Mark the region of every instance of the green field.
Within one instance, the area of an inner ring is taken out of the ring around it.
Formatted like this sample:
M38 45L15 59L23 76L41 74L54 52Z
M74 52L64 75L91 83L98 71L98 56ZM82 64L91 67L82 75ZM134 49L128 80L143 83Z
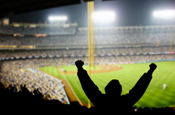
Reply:
M153 77L145 93L142 97L134 106L141 107L162 107L175 106L175 62L169 62L154 62L157 66L157 68L153 74ZM113 79L118 79L120 82L122 86L122 95L129 93L129 90L134 87L134 86L142 75L143 75L143 73L147 72L151 63L143 63L141 64L140 64L120 65L125 68L123 69L118 71L103 73L93 74L92 73L91 78L94 82L99 88L100 91L104 94L105 94L104 88L108 83L110 81ZM69 83L79 99L81 101L85 103L88 103L88 99L83 91L77 75L61 75L58 70L57 68L52 66L53 67L41 67L40 69L46 72L65 80L68 80ZM65 66L64 69L72 71L77 70L75 66ZM164 90L163 91L163 86L164 82L167 86L168 87ZM97 65L96 68L98 67Z
M66 66L60 66L65 69L63 70L72 71L77 71L77 67L76 66L68 65ZM89 66L88 65L84 65L83 68L85 69L89 69ZM95 70L100 70L101 68L97 66L96 65ZM94 70L94 67L91 67L91 70Z

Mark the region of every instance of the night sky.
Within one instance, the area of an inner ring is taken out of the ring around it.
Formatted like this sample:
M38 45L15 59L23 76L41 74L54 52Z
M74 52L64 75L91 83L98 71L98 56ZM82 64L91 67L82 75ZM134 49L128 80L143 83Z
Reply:
M105 24L95 25L96 26L102 27L109 26L107 27L124 26L137 26L142 25L140 26L153 25L164 25L171 24L169 25L175 24L175 19L167 20L159 20L154 18L152 14L154 10L174 9L175 9L175 0L127 0L111 1L107 1L95 0L94 5L95 11L107 10L111 10L115 12L117 16L115 21L109 24ZM82 1L82 3L77 5L73 5L49 9L37 11L24 14L16 15L14 17L10 18L10 23L15 22L34 23L32 22L39 23L40 20L42 24L46 22L45 21L49 22L48 17L56 15L57 16L61 15L65 15L68 17L68 21L74 22L77 21L79 27L87 27L88 22L87 17L87 3Z

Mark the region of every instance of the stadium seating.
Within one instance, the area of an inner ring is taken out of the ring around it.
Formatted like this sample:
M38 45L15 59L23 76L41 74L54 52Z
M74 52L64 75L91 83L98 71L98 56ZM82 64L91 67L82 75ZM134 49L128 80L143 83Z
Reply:
M1 32L0 39L0 45L77 45L75 44L83 45L88 44L88 32L87 30L83 31L78 30L77 31L75 27L62 28L64 27L55 28L57 27L48 27L40 28L42 27L32 28L27 28L21 27L17 28L10 26L0 26L0 34ZM166 43L170 43L171 41L170 30L165 29L151 30L135 31L137 30L128 31L124 31L103 29L101 30L96 30L95 33L95 44L106 44L133 43L155 43L159 42L160 44L166 42ZM20 33L24 35L23 37L14 37L13 34L15 33ZM38 37L34 36L36 34L47 34L47 36L43 37ZM172 41L174 41L175 39L175 31L173 28L172 33ZM13 35L3 35L8 33ZM31 34L32 36L28 36L27 34Z

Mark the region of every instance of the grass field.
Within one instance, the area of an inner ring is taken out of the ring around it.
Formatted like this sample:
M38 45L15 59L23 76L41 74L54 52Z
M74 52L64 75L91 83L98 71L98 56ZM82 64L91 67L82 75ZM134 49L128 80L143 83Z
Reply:
M72 71L77 71L77 67L75 66L70 66L72 65L68 66L63 66L61 67L65 69L63 70ZM89 66L87 65L88 66L84 65L83 68L85 69L89 69ZM100 70L101 68L97 66L96 66L95 70ZM91 70L94 70L94 67L91 67Z
M135 105L135 106L140 107L160 107L175 106L175 68L175 62L169 62L154 62L157 66L157 68L153 74L153 77L145 93L142 97ZM129 90L134 87L134 86L142 75L143 75L143 73L147 72L151 63L144 63L140 64L121 65L119 66L125 67L121 70L120 70L112 72L93 74L92 73L91 78L97 86L98 86L100 91L104 94L105 94L104 88L108 83L110 81L113 79L118 79L120 82L122 86L122 95L129 93ZM81 87L81 85L77 76L77 75L63 75L59 73L58 68L51 66L53 67L41 67L40 69L59 78L66 80L66 78L79 99L81 101L85 103L88 103L88 99L85 94ZM68 71L77 71L76 67L74 66L64 66L64 68ZM164 82L167 86L168 87L164 90L163 91L163 86ZM96 68L98 67L97 65Z

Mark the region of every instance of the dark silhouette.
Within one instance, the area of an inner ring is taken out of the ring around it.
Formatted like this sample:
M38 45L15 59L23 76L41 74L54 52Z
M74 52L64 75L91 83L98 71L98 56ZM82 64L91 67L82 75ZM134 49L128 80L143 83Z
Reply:
M101 93L97 86L96 86L90 78L86 70L83 69L84 62L80 60L77 60L75 63L78 69L78 73L77 74L80 81L82 87L86 95L95 106L97 109L101 109L99 110L104 113L104 112L116 114L126 114L126 112L132 112L134 111L132 108L135 103L142 97L148 86L152 78L153 71L158 67L154 64L155 63L150 64L150 68L147 73L144 73L140 79L138 81L134 87L130 90L128 94L124 95L121 96L122 88L122 87L118 80L113 80L109 82L105 88L105 91L106 95Z

